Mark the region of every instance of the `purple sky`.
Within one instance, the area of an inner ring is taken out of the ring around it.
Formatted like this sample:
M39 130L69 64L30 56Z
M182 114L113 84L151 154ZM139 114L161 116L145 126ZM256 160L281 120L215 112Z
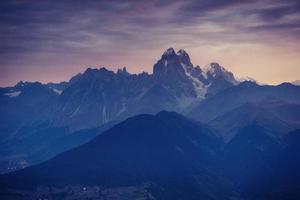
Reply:
M106 67L113 70L126 66L129 72L140 72L145 71L152 72L152 67L166 48L171 47L178 49L183 48L189 53L193 63L201 67L211 62L218 62L239 77L251 77L262 83L276 84L286 81L292 81L300 78L300 0L245 0L241 1L227 0L199 0L195 1L163 0L144 1L126 0L109 1L75 0L12 0L0 2L0 86L13 85L20 80L30 81L37 80L43 82L68 80L71 76L83 71L88 67Z

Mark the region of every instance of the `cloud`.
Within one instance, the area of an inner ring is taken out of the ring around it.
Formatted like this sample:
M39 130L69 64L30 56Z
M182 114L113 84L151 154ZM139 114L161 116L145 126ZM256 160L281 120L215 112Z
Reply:
M131 0L98 1L88 0L39 1L31 0L14 0L10 1L0 1L0 49L1 71L8 71L7 68L18 69L21 64L24 69L24 74L29 74L38 67L49 66L49 59L40 59L50 55L54 58L52 66L66 64L66 68L70 68L71 64L77 63L83 65L83 61L90 60L117 65L123 62L133 64L127 60L138 56L137 65L145 65L144 69L151 71L150 67L154 63L147 63L161 51L169 46L178 46L182 48L194 48L204 46L208 49L224 48L233 45L260 44L277 46L284 45L287 39L293 47L299 40L300 3L296 0L285 1L281 0L199 0L188 1L172 0L155 0L151 1ZM63 57L72 58L77 61L63 60ZM281 40L282 36L286 40Z

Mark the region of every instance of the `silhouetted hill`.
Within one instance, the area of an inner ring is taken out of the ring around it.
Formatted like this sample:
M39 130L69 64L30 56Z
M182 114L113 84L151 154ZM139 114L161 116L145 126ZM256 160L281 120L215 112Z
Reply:
M148 183L152 183L151 191L162 199L197 199L201 198L218 199L227 199L230 195L229 190L225 193L228 183L220 173L218 158L222 142L206 127L198 123L185 118L178 114L163 111L155 115L140 115L126 120L100 135L90 142L82 146L61 154L54 158L44 163L13 173L1 176L1 188L17 188L21 189L49 185L53 186L68 185L99 185L103 187L134 186Z

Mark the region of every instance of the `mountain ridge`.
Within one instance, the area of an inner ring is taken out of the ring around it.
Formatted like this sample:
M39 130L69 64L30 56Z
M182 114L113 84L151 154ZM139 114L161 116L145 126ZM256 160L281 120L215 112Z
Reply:
M211 68L205 72L198 66L194 67L187 53L181 49L176 53L174 49L170 48L164 52L153 68L153 74L144 73L134 74L127 73L126 67L115 72L102 67L98 69L87 68L85 71L74 76L67 82L42 84L37 82L20 82L13 87L1 88L0 95L4 102L13 102L19 99L36 85L38 85L53 96L51 101L53 105L51 111L47 111L49 115L45 116L45 120L50 122L56 126L67 126L74 130L95 127L112 120L121 120L140 113L147 112L155 113L163 109L178 111L185 109L191 103L205 99L207 95L212 95L237 83L233 75L222 67L215 63L211 64ZM152 91L156 91L159 86L167 96L163 102L155 101L155 95ZM78 122L82 117L88 115L92 116L84 124ZM154 102L154 105L141 103L143 101ZM137 104L140 108L136 109ZM84 101L89 104L83 104Z
M249 200L260 199L292 199L300 196L298 188L300 174L298 168L297 154L299 149L299 130L290 132L284 136L283 140L279 141L270 136L267 129L256 122L250 123L240 128L237 133L229 143L225 143L207 126L187 118L175 112L162 111L156 114L143 114L129 118L106 131L89 142L59 155L45 162L25 169L0 176L0 196L10 198L16 197L55 198L73 197L74 199L85 192L85 199L91 198L90 193L96 199L106 198L108 194L100 191L114 190L116 199L131 199L137 194L128 194L125 198L115 190L121 187L134 188L136 192L146 191L143 193L154 197L151 199L197 199L201 198L216 199L228 199L237 198ZM289 187L281 187L284 182Z
M114 72L105 68L96 69L88 68L83 72L73 76L68 82L42 84L38 82L20 82L13 87L0 88L0 111L2 115L0 119L0 156L6 159L0 160L0 169L12 168L6 163L23 163L23 157L29 165L35 163L28 160L40 160L40 155L31 155L32 151L27 146L21 156L12 148L5 148L10 144L18 144L21 138L29 138L28 129L33 133L31 140L36 142L40 134L46 136L45 140L51 140L52 136L46 134L50 130L68 130L59 132L58 138L63 138L67 135L81 130L94 129L116 121L122 121L130 117L141 114L155 114L162 110L175 111L201 122L207 123L216 118L248 102L252 103L266 99L275 99L282 102L281 107L275 107L295 124L299 124L299 115L294 111L299 110L298 105L300 101L300 87L285 83L275 86L259 85L252 81L238 82L233 74L217 63L211 63L204 68L193 64L187 52L181 49L176 53L174 49L167 49L154 65L152 74L145 73L133 74L129 73L125 67ZM32 149L44 149L39 143L35 143ZM46 154L53 155L54 151ZM65 148L58 148L62 150L68 150ZM46 155L43 151L39 153ZM50 157L45 156L45 160Z

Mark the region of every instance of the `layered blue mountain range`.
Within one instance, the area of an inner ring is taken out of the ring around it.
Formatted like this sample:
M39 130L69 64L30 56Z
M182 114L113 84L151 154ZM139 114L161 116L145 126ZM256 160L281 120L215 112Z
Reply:
M5 175L0 178L2 194L6 198L29 195L28 199L35 198L40 195L58 195L50 187L72 187L68 190L63 189L65 197L72 196L76 199L85 185L93 188L92 193L101 191L106 194L106 199L112 193L122 193L123 189L146 196L150 199L240 199L292 199L298 196L299 160L297 156L298 136L300 125L300 87L286 82L276 86L258 84L253 81L238 81L233 74L217 63L212 63L202 67L193 65L189 56L184 50L175 51L171 48L166 50L154 66L152 74L145 73L131 74L124 68L114 72L105 68L95 69L90 68L67 81L59 83L20 82L12 87L0 88L0 171L4 173L35 165L26 169ZM37 189L42 187L42 192L38 194ZM119 195L117 199L124 198Z

